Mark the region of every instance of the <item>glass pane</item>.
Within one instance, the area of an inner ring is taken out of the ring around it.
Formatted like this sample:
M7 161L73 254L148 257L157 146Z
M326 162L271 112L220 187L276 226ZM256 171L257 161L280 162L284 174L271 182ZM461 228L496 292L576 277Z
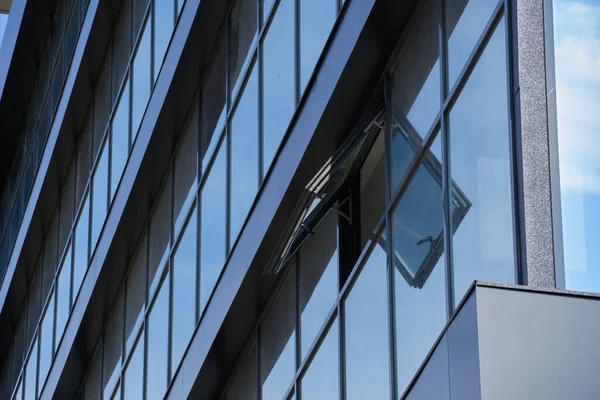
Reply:
M87 183L91 174L91 122L92 118L88 118L83 132L81 136L77 158L77 185L76 201L75 205L76 209L79 206L84 194Z
M309 237L301 248L298 256L299 274L299 288L301 320L301 353L303 360L312 345L337 299L338 291L338 274L339 268L337 222L337 214L330 211L317 227L314 234Z
M159 266L164 265L164 259L170 243L171 228L172 184L171 171L168 171L166 181L159 196L161 196L151 218L149 230L149 265L148 280L149 288L151 288L156 272L159 268Z
M53 344L55 308L54 296L52 294L41 324L40 344L39 365L39 388L42 389L51 365L53 357L53 353L54 343Z
M104 334L103 375L103 391L105 399L110 397L114 390L120 376L121 368L122 343L123 337L124 309L124 297L122 291L117 301L115 310L114 310L108 325L107 329Z
M285 268L291 269L279 295L269 312L261 328L261 368L262 400L279 400L283 398L293 381L296 370L295 322L296 318L295 265L289 265Z
M83 398L86 400L100 400L101 381L102 353L102 347L100 346L95 355L92 361L85 383L84 390L84 394Z
M100 151L100 149L108 123L111 105L110 98L110 91L111 87L110 82L110 62L108 61L101 79L98 84L98 88L96 93L94 102L93 133L93 159L95 160Z
M446 323L447 312L443 228L444 223L441 178L441 140L438 136L427 154L393 213L392 222L393 256L395 287L395 296L397 364L397 375L398 393L403 393Z
M301 92L304 92L309 79L311 76L337 17L337 0L300 0L300 78Z
M437 0L428 0L418 12L416 19L409 32L398 56L398 62L391 74L391 99L390 103L392 111L390 116L391 130L391 191L394 192L404 176L416 153L420 151L423 140L430 129L440 109L441 95L439 52L439 5Z
M75 229L75 236L74 253L73 257L74 261L73 286L73 298L75 298L81 285L88 266L89 248L89 206L88 197L86 197L83 204L82 211Z
M57 298L56 344L55 348L58 347L59 342L62 337L70 312L71 279L72 265L71 251L70 247L64 258L58 279Z
M258 148L258 77L257 70L253 69L250 76L231 122L231 198L237 200L231 202L230 227L230 245L235 241L247 216L258 190L259 171Z
M98 240L107 215L108 207L108 175L109 161L107 146L104 146L102 150L96 170L94 174L92 191L93 195L92 212L91 241L92 250L94 249Z
M59 231L59 236L58 251L59 257L62 255L65 249L65 245L67 241L72 228L73 220L74 198L74 168L67 179L67 180L61 201L60 208Z
M313 400L332 400L340 398L339 373L339 332L337 318L331 326L327 335L319 347L305 374L302 378L301 384L302 396L304 398Z
M262 0L263 2L262 8L263 10L263 26L266 21L269 15L269 14L274 2L274 0Z
M227 143L224 141L202 190L201 197L200 276L200 313L204 310L225 262L226 252L226 222L227 162Z
M50 228L47 233L43 255L43 260L42 265L43 269L42 284L42 304L44 304L46 300L55 276L57 270L58 260L57 242L58 238L58 226L57 219L54 219Z
M360 170L360 248L358 254L360 254L369 241L373 239L373 235L377 225L384 213L386 206L386 179L385 134L381 130Z
M173 33L175 17L175 5L173 0L158 0L154 2L155 27L154 56L154 82L156 80L164 59L166 51Z
M179 232L186 218L193 195L196 191L195 182L196 178L198 146L198 107L196 106L185 131L174 160L174 215L175 219L174 224L175 228L175 232Z
M446 21L445 25L447 46L448 62L448 82L449 88L453 87L469 56L473 50L486 25L499 1L497 0L446 0Z
M226 400L258 400L258 388L257 384L258 374L258 355L256 345L254 342L248 354L244 358L231 386L226 396Z
M344 302L345 318L345 353L346 387L347 399L388 399L390 389L389 384L389 342L386 251L380 245L376 245Z
M266 172L270 166L296 107L295 82L295 0L281 0L262 47L263 62L263 170Z
M559 164L562 222L562 233L566 287L570 290L600 292L600 254L598 250L600 197L600 165L599 160L600 138L598 134L600 126L600 83L597 66L600 59L600 8L598 2L573 0L553 0L554 49L556 84L556 97L558 137ZM549 86L548 97L553 96Z
M511 169L507 91L506 52L504 19L497 27L481 57L451 111L449 121L451 164L453 183L452 194L453 252L454 301L457 305L474 279L499 283L515 283L515 266L511 177Z
M133 28L134 38L134 42L137 37L140 30L140 26L142 25L144 17L148 8L148 4L150 3L150 0L133 0L133 12L134 16L133 20L134 30Z
M241 81L240 74L251 61L250 49L256 38L257 26L257 4L256 0L238 0L235 5L230 18L229 51L229 76L230 94L238 91Z
M34 334L34 332L40 319L42 303L41 296L41 275L38 270L31 282L30 289L27 306L27 328L26 343L29 343Z
M124 372L124 400L133 399L143 399L144 375L144 335L142 331L141 336L133 350L133 352L128 364Z
M150 24L146 22L138 49L133 62L133 81L132 120L132 140L129 142L133 143L135 139L144 113L150 96L151 82L151 33Z
M226 116L226 89L225 40L221 40L215 58L212 63L211 70L202 90L200 127L201 131L201 148L202 170L205 171L220 140L220 135L224 128Z
M124 0L121 9L121 14L119 18L119 25L116 31L113 41L112 54L114 76L113 79L113 98L118 95L121 85L129 60L131 53L131 0Z
M119 102L116 107L112 123L111 160L111 199L113 198L125 167L129 152L129 113L130 101L129 81L127 80Z
M38 348L37 337L33 344L32 349L33 349L29 357L25 370L24 399L28 400L36 398L37 382L37 374L38 352Z
M142 241L131 267L131 271L127 279L126 288L126 323L125 328L126 354L130 350L136 337L134 327L141 322L143 315L143 311L146 298L146 291L147 285L146 281L147 275L147 262L148 238L145 232Z
M172 374L174 373L192 336L196 323L195 310L196 300L197 262L197 214L196 209L194 209L174 254L172 267L173 279L173 302L172 329Z
M169 295L168 276L163 283L159 293L148 318L148 333L147 378L147 400L158 400L162 399L167 387L168 347L168 337L169 325L168 321L169 313Z

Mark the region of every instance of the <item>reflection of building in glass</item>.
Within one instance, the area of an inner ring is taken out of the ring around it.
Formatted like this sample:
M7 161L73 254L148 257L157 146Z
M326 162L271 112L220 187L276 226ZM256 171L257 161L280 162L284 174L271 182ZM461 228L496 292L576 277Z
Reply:
M64 399L91 400L167 399L286 400L589 398L600 392L595 375L597 296L558 292L564 288L600 292L599 209L598 82L600 7L592 0L241 0L219 1L161 0L0 0L0 31L7 19L0 59L0 400Z

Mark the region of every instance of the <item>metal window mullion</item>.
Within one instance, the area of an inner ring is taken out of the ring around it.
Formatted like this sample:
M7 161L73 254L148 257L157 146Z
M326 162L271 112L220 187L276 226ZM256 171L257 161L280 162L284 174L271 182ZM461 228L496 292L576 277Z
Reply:
M300 266L301 259L298 251L295 255L295 264L294 268L295 280L294 290L295 316L295 368L296 372L292 384L294 388L294 392L297 400L301 400L302 396L301 385L299 384L300 376L300 368L302 365L302 352L301 348L302 344L301 339L301 316L300 293ZM310 355L310 352L307 352L307 359ZM316 352L317 347L312 351Z
M450 210L451 188L450 155L450 149L448 125L446 107L446 98L448 94L448 56L446 36L446 0L440 0L439 46L441 66L440 70L441 90L441 95L440 102L442 106L440 118L440 130L442 153L442 197L444 225L443 235L444 241L446 301L446 320L449 320L453 313L454 308L453 291L452 223ZM459 78L458 83L463 79Z
M396 344L395 323L396 325L395 315L394 292L395 294L393 264L391 254L393 254L392 234L392 214L396 201L390 197L391 189L391 142L391 112L386 112L386 128L384 133L386 144L385 148L386 156L386 165L384 178L387 183L385 187L386 196L385 225L384 229L387 237L386 262L388 314L388 327L389 371L389 394L392 399L397 399L396 370ZM390 84L390 78L386 75L384 86L384 100L385 108L391 111L391 93L388 88ZM402 186L407 186L410 179L409 177Z
M511 0L502 0L504 9L505 31L506 60L507 76L507 99L509 123L508 126L510 149L510 163L513 227L514 264L515 280L515 284L527 284L527 278L525 272L525 268L521 268L522 265L526 265L526 256L522 247L525 243L521 238L525 236L525 227L523 221L520 217L520 208L518 171L520 171L518 164L518 153L516 135L517 130L516 125L516 112L514 102L512 96L512 88L515 87L515 78L516 68L513 68L514 63L513 52L513 34L517 30L513 31L512 6Z

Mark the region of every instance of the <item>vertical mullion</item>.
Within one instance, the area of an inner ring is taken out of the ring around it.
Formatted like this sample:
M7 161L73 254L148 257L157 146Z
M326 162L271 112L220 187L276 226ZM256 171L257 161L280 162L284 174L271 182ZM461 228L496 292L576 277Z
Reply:
M142 324L144 339L143 372L142 393L145 400L147 397L147 379L148 375L147 371L148 367L148 356L149 326L148 322L150 306L150 302L149 287L150 283L149 270L149 266L150 252L149 252L151 236L151 232L149 228L150 224L150 219L148 218L146 225L146 235L147 235L145 251L146 255L145 260L145 267L146 271L145 276L145 286L144 290L145 294L145 302L143 324Z
M384 99L386 111L386 121L385 138L386 166L384 169L385 174L386 208L385 215L386 221L384 229L387 237L386 255L386 262L388 309L388 316L389 352L390 356L389 363L389 373L390 385L389 392L392 399L397 399L396 370L396 345L395 322L394 276L393 261L390 254L393 254L392 241L392 210L394 203L391 198L392 189L391 186L391 160L392 156L391 149L391 122L392 118L391 111L392 109L391 104L390 77L386 75L384 87Z
M300 39L300 22L301 17L300 8L300 0L295 0L295 16L294 20L295 26L295 69L294 73L295 81L295 106L297 106L299 102L301 90L300 74L301 64Z
M505 27L506 55L507 81L507 97L509 124L510 164L513 220L513 234L515 250L514 254L515 276L515 284L525 284L527 281L523 273L521 266L521 260L525 260L520 244L525 242L520 239L524 234L524 227L521 223L522 219L517 216L519 215L518 204L519 204L517 171L519 171L517 163L517 146L515 134L516 130L515 123L515 116L516 114L511 93L514 86L515 73L512 48L513 44L513 34L512 29L513 25L511 0L503 0Z
M201 156L202 152L201 123L202 118L201 109L202 90L200 90L198 96L197 102L194 106L198 113L198 119L195 133L197 137L196 158L196 173L195 184L197 187L195 191L196 199L197 214L196 261L196 290L195 297L196 319L196 324L199 323L201 315L200 305L201 275L201 267L200 263L201 259L201 225L202 221L201 214L201 206L202 196L200 183L202 175L202 161ZM219 146L217 146L216 154L219 150Z
M169 229L169 243L167 247L167 251L169 254L167 258L167 265L163 272L166 270L168 282L162 283L168 285L169 289L168 322L168 353L167 362L168 366L167 371L167 389L168 389L172 376L172 366L173 362L172 355L174 335L173 334L173 302L174 282L173 259L174 256L173 251L175 242L173 225L174 221L174 187L175 183L174 168L174 157L169 164L171 179L170 180L170 208ZM184 221L185 224L188 221Z
M259 188L262 183L265 173L263 166L264 162L264 155L263 153L264 145L264 92L263 88L264 82L264 67L263 44L259 34L256 50L256 66L258 69L258 121L259 141L258 145L259 153L258 161L259 165ZM250 73L250 68L246 73ZM259 10L258 14L260 14Z
M295 303L295 323L296 327L295 332L295 360L294 387L294 391L296 400L302 400L301 385L297 382L300 378L297 372L301 365L302 360L301 341L301 317L300 294L300 269L299 265L301 261L300 252L296 252L295 257L294 275L295 281L294 289L295 293L294 299Z
M446 283L447 307L447 319L451 318L454 308L453 292L452 249L452 223L450 210L451 192L450 156L449 135L447 119L447 111L444 107L446 97L448 93L447 80L448 65L447 60L446 28L445 24L446 18L446 13L445 0L439 0L440 12L439 37L440 43L440 69L441 95L440 104L443 106L440 114L440 129L442 152L442 181L444 228L445 267Z

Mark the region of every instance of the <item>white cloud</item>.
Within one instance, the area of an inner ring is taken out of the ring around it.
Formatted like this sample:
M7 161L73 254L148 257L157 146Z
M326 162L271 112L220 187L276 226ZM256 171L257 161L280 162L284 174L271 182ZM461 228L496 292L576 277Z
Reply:
M588 4L583 1L555 0L554 7L556 72L561 184L561 190L600 193L600 4Z

